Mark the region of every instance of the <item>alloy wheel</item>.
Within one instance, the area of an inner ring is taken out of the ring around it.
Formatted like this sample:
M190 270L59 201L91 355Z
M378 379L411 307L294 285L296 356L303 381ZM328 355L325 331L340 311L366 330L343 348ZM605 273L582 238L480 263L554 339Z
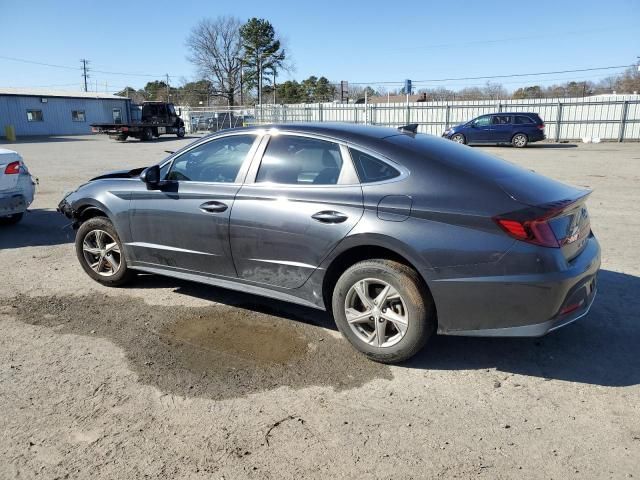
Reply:
M360 340L372 346L383 348L395 345L403 338L407 331L409 323L409 317L405 302L397 290L387 282L373 277L357 281L349 290L345 299L345 316L350 327Z
M514 145L518 147L523 147L526 143L527 140L525 136L520 134L518 135L516 135L513 140Z
M110 234L103 230L96 229L88 232L83 239L82 247L84 259L91 269L95 271L99 275L107 277L115 275L120 268L121 262L121 255L120 246Z

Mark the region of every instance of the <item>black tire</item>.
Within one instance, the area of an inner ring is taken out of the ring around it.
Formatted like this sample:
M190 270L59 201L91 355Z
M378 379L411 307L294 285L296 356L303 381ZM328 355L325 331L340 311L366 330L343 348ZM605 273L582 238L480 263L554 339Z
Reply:
M521 133L517 133L512 137L511 144L516 148L525 148L528 143L528 138L526 134Z
M121 134L117 136L116 135L116 140L122 142L126 141L128 137L129 136L125 134Z
M16 224L21 221L24 215L24 211L19 213L14 214L4 217L0 217L0 224L8 225L12 225Z
M451 138L451 140L455 142L455 143L466 144L466 139L463 134L457 133L459 134L454 134Z
M125 284L135 277L135 272L128 268L121 241L113 225L109 219L105 217L94 217L82 223L77 231L75 242L76 255L82 267L89 276L94 280L104 285L113 287L120 286ZM86 257L83 248L83 244L85 240L90 234L97 230L105 232L112 238L119 248L119 268L112 274L107 276L101 275L92 269Z
M401 263L394 261L382 259L374 259L360 262L350 267L340 276L333 290L332 303L332 310L335 321L340 331L354 347L372 360L383 363L396 363L406 360L416 354L426 343L435 332L437 323L434 304L430 293L415 270ZM406 332L397 343L390 346L375 346L366 342L355 333L347 320L345 303L349 291L358 281L371 278L382 280L394 288L400 295L404 301L408 318Z
M184 138L185 136L185 130L184 126L180 126L179 128L178 126L178 130L176 134L178 138Z
M140 137L141 141L149 141L153 140L153 130L150 128L145 128L142 132Z

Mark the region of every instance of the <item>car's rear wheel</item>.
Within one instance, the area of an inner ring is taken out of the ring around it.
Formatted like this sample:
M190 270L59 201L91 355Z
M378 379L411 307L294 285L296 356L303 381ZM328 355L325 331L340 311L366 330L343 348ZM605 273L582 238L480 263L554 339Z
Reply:
M521 133L518 133L512 137L512 145L517 148L522 148L526 146L528 142L528 139L526 135Z
M464 135L460 134L454 134L451 138L451 140L457 143L461 144L465 144L466 142Z
M436 324L435 311L432 298L415 271L406 265L391 260L375 259L360 262L352 266L343 273L336 283L333 294L332 307L334 318L339 329L355 348L372 359L384 363L395 363L408 359L419 351L435 331Z
M24 215L24 212L14 214L3 217L0 217L0 224L11 225L16 224L21 221Z
M122 244L116 231L110 220L104 217L95 217L88 220L81 225L76 234L75 246L78 259L86 273L94 280L108 286L121 286L133 278L136 273L129 269L123 251Z

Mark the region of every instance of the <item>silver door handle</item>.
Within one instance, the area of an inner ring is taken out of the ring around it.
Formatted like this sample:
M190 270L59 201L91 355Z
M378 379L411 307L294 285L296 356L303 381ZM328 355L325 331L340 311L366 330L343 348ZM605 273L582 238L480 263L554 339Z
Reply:
M203 211L207 213L220 213L226 211L228 207L225 203L220 202L216 201L205 202L205 203L201 204L199 208Z
M348 216L340 212L326 210L328 211L321 211L314 214L312 216L313 219L322 223L341 223L347 220Z

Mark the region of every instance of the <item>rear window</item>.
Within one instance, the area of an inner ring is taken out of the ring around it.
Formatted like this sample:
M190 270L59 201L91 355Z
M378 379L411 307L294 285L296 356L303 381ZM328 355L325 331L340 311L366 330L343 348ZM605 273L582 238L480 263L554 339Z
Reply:
M406 135L398 135L389 137L385 140L400 147L405 148L418 156L436 161L474 174L481 178L497 179L522 174L526 170L514 164L485 153L478 149L460 148L460 146L450 141L442 141L435 137L424 134L418 134L413 137Z
M400 176L400 172L386 163L356 149L350 148L350 152L359 178L361 183L369 183L387 180Z

